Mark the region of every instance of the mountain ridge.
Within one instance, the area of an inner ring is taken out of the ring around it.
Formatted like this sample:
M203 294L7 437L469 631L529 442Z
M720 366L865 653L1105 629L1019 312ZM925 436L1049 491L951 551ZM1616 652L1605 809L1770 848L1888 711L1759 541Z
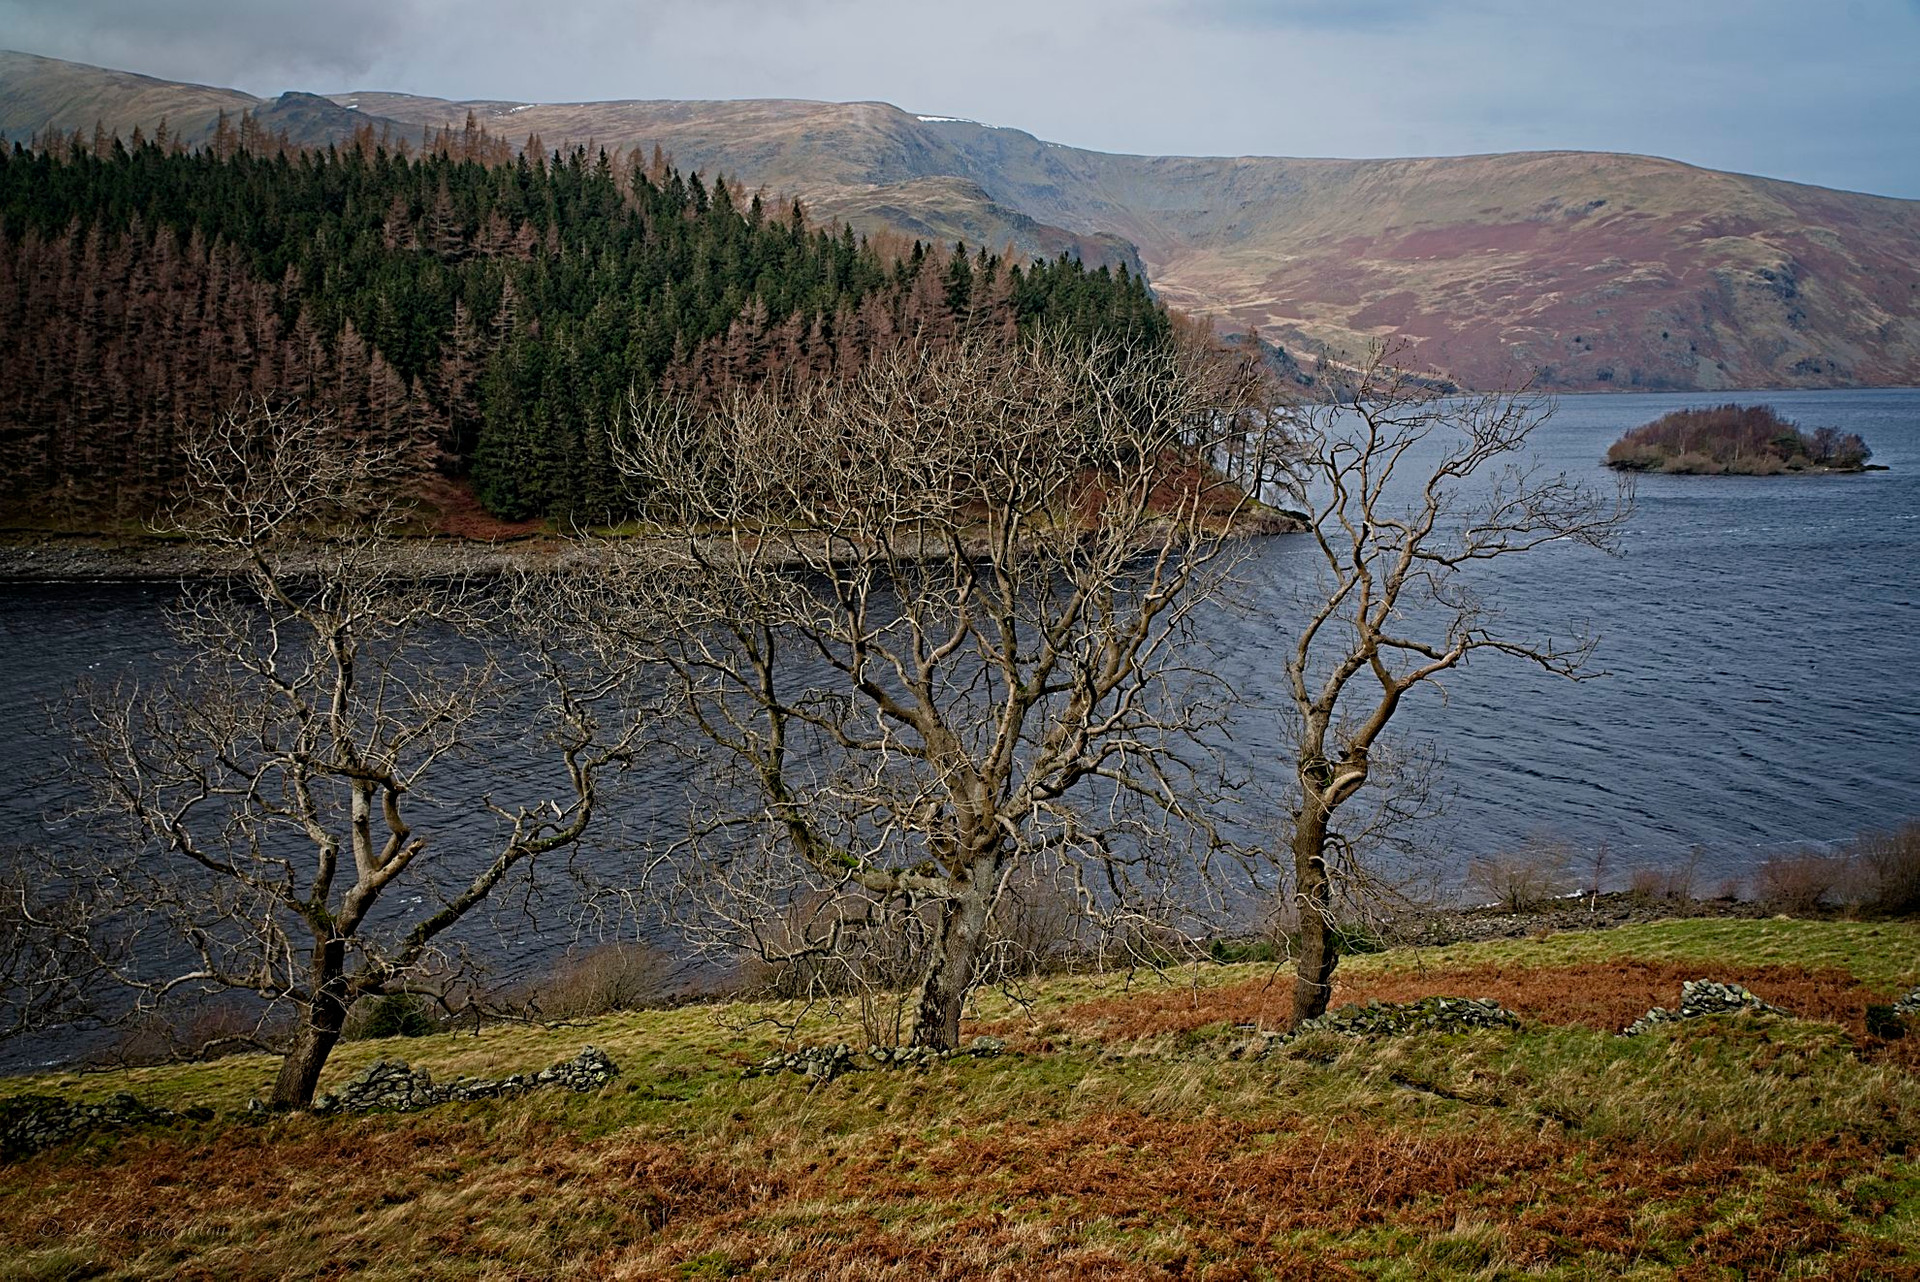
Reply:
M261 122L282 121L298 142L337 141L363 123L406 137L474 117L507 138L667 150L680 165L802 200L818 215L875 230L1144 268L1166 301L1278 342L1299 358L1350 359L1378 341L1401 339L1412 360L1475 388L1530 382L1555 390L1692 390L1920 383L1920 202L1713 170L1657 156L1561 150L1392 158L1146 156L1089 151L1049 142L1018 128L916 113L882 102L636 99L566 104L428 98L386 90L249 100ZM0 131L91 128L87 105L111 128L176 96L189 143L240 93L0 53Z

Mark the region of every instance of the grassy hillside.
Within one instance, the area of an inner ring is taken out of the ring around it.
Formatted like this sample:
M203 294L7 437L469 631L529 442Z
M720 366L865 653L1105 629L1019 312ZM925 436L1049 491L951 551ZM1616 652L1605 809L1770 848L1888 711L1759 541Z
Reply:
M1709 171L1657 158L1568 152L1382 161L1117 156L1061 147L1017 130L918 117L887 105L795 102L448 103L393 93L348 97L362 110L426 125L475 110L501 127L667 148L694 165L724 165L752 182L809 194L838 216L925 227L992 203L1054 227L1131 242L1166 300L1308 351L1356 352L1390 334L1411 339L1418 359L1476 387L1517 383L1537 374L1547 386L1574 388L1696 388L1908 382L1920 377L1920 204Z
M169 136L193 147L211 140L222 111L234 122L247 111L270 133L284 131L296 146L321 146L349 138L357 127L371 124L377 135L384 126L392 136L418 140L419 130L394 121L358 114L318 95L295 92L264 100L237 90L185 84L0 49L0 136L23 142L34 134L82 132L90 140L97 126L128 140L136 127L151 138L164 120Z
M1049 255L1070 248L1092 264L1142 261L1165 299L1307 352L1355 353L1388 334L1411 340L1415 358L1477 388L1511 385L1536 376L1546 387L1587 390L1920 383L1920 204L1712 171L1651 157L1565 152L1374 161L1121 156L1061 147L1017 130L911 114L886 104L784 101L457 102L370 91L333 97L339 116L327 117L301 94L260 105L318 137L360 121L389 122L404 136L475 117L516 142L537 131L545 142L668 149L680 164L799 196L856 225ZM221 103L235 111L243 96L16 55L0 55L0 129L16 137L56 120L64 130L170 116L204 132Z
M127 138L137 126L150 136L164 116L171 134L190 142L211 134L220 111L235 115L254 108L260 101L238 90L184 84L0 49L0 130L9 140L25 140L31 133L84 131L90 135L97 122Z
M533 1069L594 1042L620 1061L624 1076L596 1095L539 1094L394 1116L250 1119L234 1111L268 1079L261 1059L6 1084L102 1096L128 1088L158 1103L214 1105L214 1119L81 1141L0 1173L0 1272L7 1276L523 1276L924 1278L945 1276L1262 1277L1313 1269L1335 1277L1920 1276L1920 1037L1882 1043L1862 1030L1864 1004L1920 981L1920 926L1906 924L1696 921L1355 958L1335 1002L1436 993L1495 996L1528 1017L1522 1029L1369 1041L1315 1034L1261 1059L1241 1058L1249 1025L1276 1018L1287 985L1260 966L1061 979L1041 986L1024 1009L987 1001L973 1026L1008 1039L1009 1054L918 1069L857 1072L811 1087L797 1075L743 1078L740 1071L781 1043L766 1008L739 1005L619 1015L566 1028L519 1027L342 1048L329 1078L344 1081L378 1056L402 1055L440 1076ZM1740 982L1806 1018L1721 1017L1621 1040L1611 1031L1697 974ZM808 1042L858 1036L826 1018L803 1034Z
M1476 387L1511 385L1537 375L1546 386L1574 389L1718 388L1915 382L1920 367L1920 204L1706 170L1651 157L1565 152L1375 161L1121 156L1061 147L1017 130L918 117L887 105L790 102L449 103L394 94L363 94L339 99L411 123L439 123L473 108L497 127L668 148L681 160L813 197L836 215L912 227L977 216L983 200L1067 232L1131 242L1166 300L1307 351L1355 352L1390 334L1412 341L1416 358Z

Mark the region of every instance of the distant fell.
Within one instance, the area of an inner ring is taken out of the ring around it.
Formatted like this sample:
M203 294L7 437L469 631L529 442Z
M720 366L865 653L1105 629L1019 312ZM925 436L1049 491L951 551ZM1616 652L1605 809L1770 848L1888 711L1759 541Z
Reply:
M377 135L384 125L393 137L418 136L418 128L353 112L322 96L295 91L264 100L234 89L185 84L0 49L0 135L19 142L34 134L81 132L90 137L96 125L126 140L137 127L150 138L164 120L170 135L193 147L211 140L223 111L232 123L245 111L272 134L285 129L291 142L300 146L323 146L348 139L358 127L371 124Z
M678 164L802 198L821 216L917 237L1144 267L1163 299L1237 329L1255 328L1311 368L1315 356L1344 359L1391 335L1408 341L1413 360L1473 388L1534 381L1553 390L1684 390L1920 383L1920 203L1706 170L1666 159L1605 153L1551 152L1395 160L1119 156L1060 146L1013 129L903 111L887 104L790 101L459 102L387 92L254 99L238 91L183 85L21 54L0 54L0 130L15 138L42 129L152 129L162 115L191 142L209 134L219 111L250 110L304 144L342 139L367 122L406 137L475 118L515 141L667 149Z

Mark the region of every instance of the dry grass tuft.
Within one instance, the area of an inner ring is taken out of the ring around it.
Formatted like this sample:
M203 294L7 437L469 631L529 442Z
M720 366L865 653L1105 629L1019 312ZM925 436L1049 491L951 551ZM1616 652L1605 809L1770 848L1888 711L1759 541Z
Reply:
M1182 1052L1236 1022L1282 1022L1288 987L1252 967L1194 974L1194 984L1118 995L1086 977L1043 981L1027 1041L1060 1049L909 1072L858 1073L810 1090L796 1077L741 1079L734 1070L780 1036L745 1008L634 1012L556 1030L527 1026L413 1040L402 1051L440 1073L540 1066L591 1040L616 1054L624 1078L596 1096L544 1094L398 1116L218 1120L72 1143L0 1171L0 1277L470 1277L923 1279L1610 1276L1920 1278L1920 1076L1913 1061L1860 1036L1863 1010L1913 969L1913 933L1834 923L1689 923L1538 941L1389 955L1344 970L1337 1000L1404 999L1446 991L1495 997L1537 1021L1518 1032L1374 1042L1332 1038L1253 1062ZM1823 1024L1768 1020L1700 1021L1631 1041L1604 1036L1699 974L1734 980ZM90 1090L238 1091L264 1066L247 1061L99 1077ZM339 1072L395 1047L347 1047Z
M1705 1154L1582 1142L1496 1124L1444 1131L1400 1125L1334 1125L1303 1119L1175 1119L1104 1112L1068 1121L1007 1123L980 1133L877 1132L850 1146L732 1144L701 1150L661 1136L578 1139L551 1125L523 1121L494 1132L476 1122L370 1122L343 1128L294 1121L254 1131L235 1128L203 1144L163 1138L130 1143L103 1169L84 1151L40 1161L28 1174L40 1192L30 1201L10 1197L4 1240L17 1264L83 1255L89 1264L126 1276L323 1276L437 1273L509 1276L857 1278L1287 1276L1310 1266L1335 1277L1377 1272L1376 1242L1386 1233L1419 1260L1421 1276L1559 1268L1611 1272L1637 1262L1763 1277L1815 1261L1830 1276L1898 1276L1904 1266L1867 1237L1843 1191L1882 1157L1839 1141L1810 1149L1731 1145Z
M1621 959L1555 967L1500 964L1338 974L1331 1004L1373 1001L1405 1002L1436 995L1492 998L1525 1017L1545 1023L1617 1032L1655 1005L1677 1006L1682 982L1707 976L1740 984L1803 1018L1836 1022L1863 1036L1866 1005L1887 1000L1889 992L1862 984L1844 970L1771 964L1707 967L1695 962L1646 962ZM1047 1023L1062 1033L1113 1041L1150 1038L1228 1024L1284 1030L1291 1022L1292 975L1278 972L1219 988L1168 990L1089 1001L1052 1014ZM1009 1020L995 1023L989 1031L1018 1032L1021 1023Z

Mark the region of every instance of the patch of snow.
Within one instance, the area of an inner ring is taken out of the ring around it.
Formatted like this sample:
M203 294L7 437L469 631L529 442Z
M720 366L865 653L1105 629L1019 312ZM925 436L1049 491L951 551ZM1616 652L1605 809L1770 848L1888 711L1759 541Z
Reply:
M512 114L531 109L539 105L539 104L530 103L519 106L510 109L508 114Z
M359 110L359 105L357 102L345 104L345 108L349 110Z
M920 115L915 118L921 122L936 123L961 123L978 124L979 122L966 118L930 115Z

